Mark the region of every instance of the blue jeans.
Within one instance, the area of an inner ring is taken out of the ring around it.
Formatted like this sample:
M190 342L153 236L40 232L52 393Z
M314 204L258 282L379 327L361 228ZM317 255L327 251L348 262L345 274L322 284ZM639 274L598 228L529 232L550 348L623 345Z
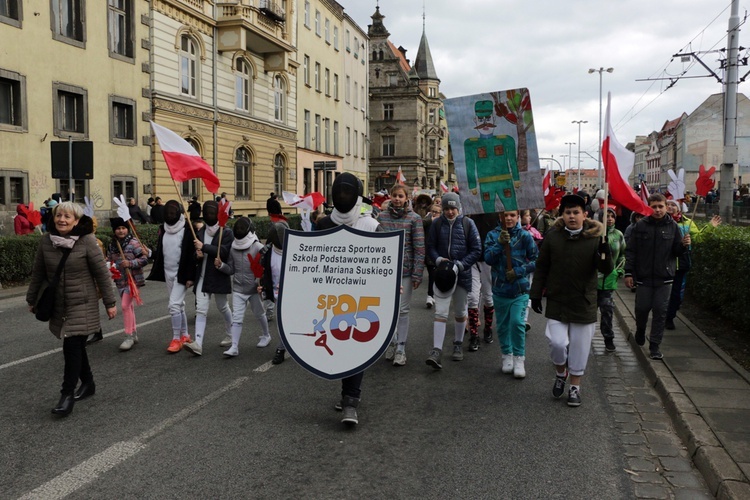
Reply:
M493 295L496 323L496 329L501 349L503 354L512 354L515 356L525 356L525 342L526 334L524 316L526 308L529 298L528 294L523 294L513 298L502 297L497 295Z

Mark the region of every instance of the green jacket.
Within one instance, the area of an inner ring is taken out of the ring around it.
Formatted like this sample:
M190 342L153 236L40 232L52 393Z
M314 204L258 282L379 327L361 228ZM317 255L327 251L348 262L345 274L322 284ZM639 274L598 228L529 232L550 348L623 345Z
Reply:
M536 264L536 268L531 290L529 295L531 299L541 299L545 290L547 299L545 317L565 323L575 323L588 324L597 322L597 271L607 275L611 273L614 267L611 256L602 260L599 251L600 238L604 228L601 223L590 219L584 220L582 232L574 236L565 229L564 220L559 218L545 236Z
M617 290L617 280L624 276L625 254L626 243L623 234L613 226L607 228L608 242L611 250L611 254L614 265L614 270L605 276L601 271L598 275L597 288L600 290Z

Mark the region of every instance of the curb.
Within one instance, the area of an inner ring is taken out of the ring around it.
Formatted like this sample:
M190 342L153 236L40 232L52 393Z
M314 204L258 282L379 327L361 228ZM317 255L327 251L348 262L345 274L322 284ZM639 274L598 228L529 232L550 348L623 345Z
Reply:
M739 467L723 447L721 443L671 372L666 362L653 362L647 354L645 348L636 344L634 336L635 330L634 314L623 301L618 293L614 294L616 316L642 367L647 378L659 395L678 435L687 449L689 456L704 478L711 493L719 499L738 500L750 498L750 483ZM681 315L680 319L711 349L734 370L749 381L747 373L692 324Z

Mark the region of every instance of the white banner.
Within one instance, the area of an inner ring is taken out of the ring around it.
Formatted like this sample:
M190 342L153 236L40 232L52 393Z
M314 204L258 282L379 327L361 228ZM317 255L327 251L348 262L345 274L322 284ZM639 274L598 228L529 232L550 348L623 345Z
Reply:
M338 379L353 375L364 370L378 359L386 349L394 333L398 318L404 237L403 231L374 233L361 231L347 226L339 226L329 230L309 232L286 230L278 302L278 325L282 340L291 356L306 369L326 379Z

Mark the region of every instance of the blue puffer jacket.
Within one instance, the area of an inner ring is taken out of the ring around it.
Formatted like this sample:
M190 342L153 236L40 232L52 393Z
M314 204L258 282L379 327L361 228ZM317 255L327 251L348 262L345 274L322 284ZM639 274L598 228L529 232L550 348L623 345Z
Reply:
M439 263L438 258L452 260L459 267L458 285L470 292L472 285L471 268L479 259L482 251L481 240L476 226L472 220L467 218L466 226L469 234L464 234L464 216L459 215L452 222L443 215L432 223L429 230L427 246L427 254L433 262Z
M502 223L488 234L485 243L484 260L492 269L492 293L497 296L510 298L529 293L530 284L527 276L535 271L538 254L538 249L530 232L523 229L519 223L514 227L508 230L510 234L510 240L509 244L511 257L511 263L517 277L514 281L510 282L506 279L507 261L505 246L499 243L498 239L503 228Z

